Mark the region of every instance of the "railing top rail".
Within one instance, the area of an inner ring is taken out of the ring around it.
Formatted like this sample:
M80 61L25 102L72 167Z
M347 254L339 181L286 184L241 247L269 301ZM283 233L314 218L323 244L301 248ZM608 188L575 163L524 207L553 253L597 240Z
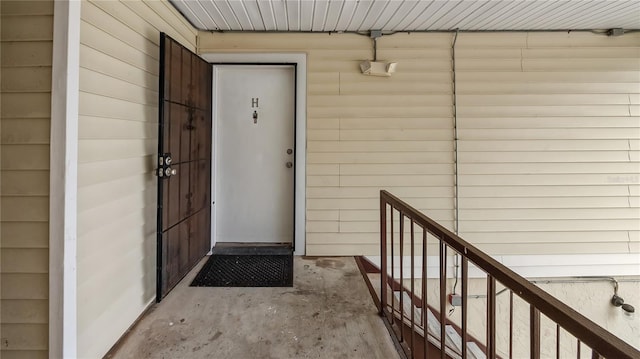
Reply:
M472 263L539 310L543 314L584 343L600 354L608 358L624 359L640 359L640 352L629 344L609 332L556 298L544 291L496 260L403 201L385 190L380 190L381 202L388 204L410 218L429 232L443 241L461 255L468 258Z

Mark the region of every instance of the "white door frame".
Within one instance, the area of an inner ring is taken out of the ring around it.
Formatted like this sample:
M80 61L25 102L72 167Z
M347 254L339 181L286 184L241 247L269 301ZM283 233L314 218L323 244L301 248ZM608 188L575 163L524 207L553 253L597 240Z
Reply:
M49 309L48 352L49 358L75 358L77 353L77 194L79 79L81 3L74 1L55 1L54 8L51 104L50 157L49 240Z
M306 255L306 232L305 228L306 218L306 89L306 54L229 53L202 53L201 57L213 64L281 64L286 63L295 64L296 79L295 100L296 107L295 112L295 159L294 222L294 235L295 255ZM212 117L212 127L214 130L217 122L216 115L216 91L215 87L216 69L214 65L212 97L213 106ZM215 140L212 144L212 199L215 202ZM215 246L215 206L213 204L211 214L211 242L211 246Z

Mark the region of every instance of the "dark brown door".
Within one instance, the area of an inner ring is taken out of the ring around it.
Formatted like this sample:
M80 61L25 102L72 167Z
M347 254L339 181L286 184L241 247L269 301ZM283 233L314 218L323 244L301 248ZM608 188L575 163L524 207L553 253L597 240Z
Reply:
M211 65L162 32L160 39L159 135L158 176L157 295L158 302L179 282L210 249L211 199L211 142L212 138L211 121L211 97L212 69Z

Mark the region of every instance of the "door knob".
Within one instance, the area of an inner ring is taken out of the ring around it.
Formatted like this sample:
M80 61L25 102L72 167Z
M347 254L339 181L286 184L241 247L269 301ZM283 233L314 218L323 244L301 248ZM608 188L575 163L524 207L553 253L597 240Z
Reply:
M177 174L177 170L169 167L168 166L165 170L165 176L168 177L172 176Z
M287 168L291 168L293 167L293 163L291 162L287 162L286 165Z

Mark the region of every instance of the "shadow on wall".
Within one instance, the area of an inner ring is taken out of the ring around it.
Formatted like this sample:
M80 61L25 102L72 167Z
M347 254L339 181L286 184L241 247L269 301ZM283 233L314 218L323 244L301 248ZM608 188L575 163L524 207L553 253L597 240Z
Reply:
M157 230L156 226L157 220L157 187L156 178L152 171L154 170L149 170L150 175L148 176L144 194L146 206L140 210L143 211L144 221L141 228L143 241L143 252L142 269L144 274L142 280L144 300L151 301L156 295L156 276ZM150 157L155 158L155 156Z

